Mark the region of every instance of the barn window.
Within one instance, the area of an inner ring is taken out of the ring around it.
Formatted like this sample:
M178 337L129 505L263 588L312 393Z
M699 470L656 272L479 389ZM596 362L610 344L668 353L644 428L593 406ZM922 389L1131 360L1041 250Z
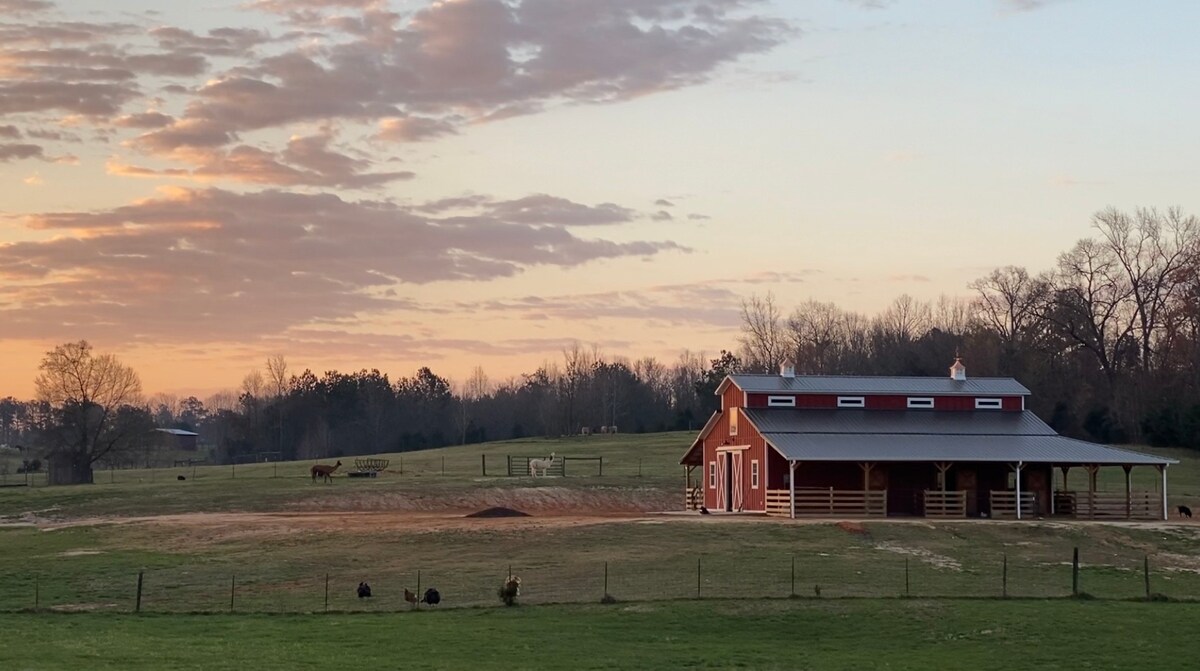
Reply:
M733 407L730 411L729 424L729 436L735 436L738 434L738 409Z
M865 398L860 396L855 397L841 396L837 398L837 406L840 408L865 408Z
M975 409L1002 409L1002 400L998 398L975 398Z
M907 397L907 407L911 409L918 408L934 408L934 399L931 397Z
M716 487L717 474L716 473L716 461L709 461L709 489L715 489Z
M767 403L769 407L796 407L796 400L794 396L768 396Z
M752 489L759 489L759 460L751 460L751 485Z

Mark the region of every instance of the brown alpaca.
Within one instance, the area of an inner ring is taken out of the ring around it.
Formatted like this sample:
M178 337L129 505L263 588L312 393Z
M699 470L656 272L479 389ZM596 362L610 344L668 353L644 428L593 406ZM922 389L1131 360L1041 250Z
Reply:
M335 465L316 464L312 466L310 470L313 482L316 482L318 477L323 477L326 482L332 482L331 475L343 464L339 459Z

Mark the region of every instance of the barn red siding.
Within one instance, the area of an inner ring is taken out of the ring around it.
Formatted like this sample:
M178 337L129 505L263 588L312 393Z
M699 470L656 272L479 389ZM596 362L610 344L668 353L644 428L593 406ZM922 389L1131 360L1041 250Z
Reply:
M864 400L866 409L889 410L902 410L907 408L907 396L885 395L877 395L875 396L866 396Z
M824 409L837 407L837 397L833 395L803 394L797 396L796 408L815 408Z
M1022 397L1004 397L1002 400L1002 406L1004 411L1021 411L1023 408Z
M722 409L725 410L736 407L744 407L744 399L745 395L743 391L734 384L732 384L722 393Z
M746 396L746 407L757 408L768 407L768 394L758 394L748 393Z
M974 410L975 397L961 396L940 396L935 398L934 405L935 410L956 411Z
M716 460L718 448L728 445L750 445L748 449L740 451L742 460L741 473L742 511L765 512L765 492L768 486L767 450L764 439L753 428L745 417L739 417L737 434L733 435L729 434L729 418L733 410L722 413L709 435L704 439L702 477L705 506L714 511L724 510L717 506L717 489L710 486L709 472L710 464ZM751 465L753 460L759 461L760 481L758 489L752 489ZM724 486L718 478L717 487Z

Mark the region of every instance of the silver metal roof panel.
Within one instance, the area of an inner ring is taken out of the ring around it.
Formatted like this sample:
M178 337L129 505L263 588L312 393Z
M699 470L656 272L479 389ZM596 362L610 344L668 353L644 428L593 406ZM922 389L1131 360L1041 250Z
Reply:
M726 378L748 393L860 394L971 396L1026 396L1030 394L1028 389L1012 378L986 377L969 378L963 381L957 381L947 377L905 377L830 375L799 375L789 378L778 375L746 374L734 374Z

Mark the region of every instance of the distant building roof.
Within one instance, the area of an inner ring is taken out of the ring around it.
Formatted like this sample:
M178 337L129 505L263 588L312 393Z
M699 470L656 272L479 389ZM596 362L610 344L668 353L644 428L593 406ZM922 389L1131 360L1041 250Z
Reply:
M975 377L960 381L945 377L909 377L826 375L799 375L790 378L778 375L756 374L735 374L727 377L716 391L719 395L731 381L746 392L755 393L857 394L888 394L962 396L994 396L1030 395L1030 391L1013 378L989 377Z
M157 431L166 433L177 436L197 436L200 434L193 432L179 429L165 428L158 428Z

